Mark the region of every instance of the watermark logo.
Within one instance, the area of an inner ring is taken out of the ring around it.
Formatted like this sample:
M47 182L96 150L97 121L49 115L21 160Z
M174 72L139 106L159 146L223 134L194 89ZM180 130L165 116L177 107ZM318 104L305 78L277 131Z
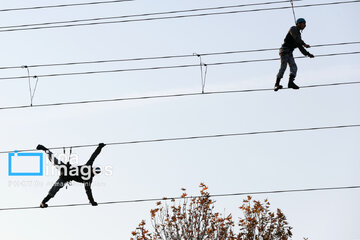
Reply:
M9 153L8 156L8 175L11 176L43 176L43 153L19 153L16 151L12 152L14 153Z
M46 154L40 153L31 153L19 152L15 151L8 154L8 176L50 176L61 175L73 177L81 177L84 181L89 180L92 176L104 174L102 175L108 176L112 175L112 166L98 167L94 167L91 165L79 165L79 158L77 154L70 154L68 157L65 153L63 154L53 154L49 155L49 161L45 161L43 160Z

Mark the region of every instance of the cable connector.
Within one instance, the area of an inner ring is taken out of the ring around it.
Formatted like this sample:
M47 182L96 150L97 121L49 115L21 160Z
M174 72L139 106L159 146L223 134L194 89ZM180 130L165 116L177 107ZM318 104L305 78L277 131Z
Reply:
M204 95L205 91L205 88L207 72L207 66L208 68L207 64L202 61L202 57L201 54L195 53L193 53L193 55L198 57L200 62L200 66L201 76L201 81L202 91L201 91ZM205 67L205 69L202 68Z

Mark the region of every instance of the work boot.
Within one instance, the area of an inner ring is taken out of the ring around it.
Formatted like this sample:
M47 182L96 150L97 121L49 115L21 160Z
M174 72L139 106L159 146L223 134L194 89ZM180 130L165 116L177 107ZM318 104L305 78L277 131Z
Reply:
M49 206L45 203L48 202L52 197L53 196L47 195L43 200L40 205L40 208L46 208Z
M40 206L40 208L47 208L49 206L45 203L41 203Z
M288 88L297 89L299 89L299 86L298 86L294 83L295 77L294 75L290 75L289 79Z
M278 91L278 90L283 88L282 84L281 86L280 84L280 80L282 79L278 78L277 77L276 82L274 87L274 91Z

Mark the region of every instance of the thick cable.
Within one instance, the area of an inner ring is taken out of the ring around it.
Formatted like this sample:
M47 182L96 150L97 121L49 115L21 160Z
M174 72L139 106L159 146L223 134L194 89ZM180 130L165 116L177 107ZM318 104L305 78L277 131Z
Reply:
M0 107L0 110L8 110L23 109L35 107L49 107L71 105L89 104L100 103L115 102L128 101L147 100L165 98L171 98L186 97L204 95L227 94L243 93L256 92L263 92L267 91L269 92L273 92L273 88L263 88L259 89L250 89L232 90L205 92L182 93L159 95L133 97L115 98L109 99L89 100L70 102L51 103L37 104L33 104L32 106L26 105L12 106L4 107ZM355 82L342 82L322 84L318 84L302 86L300 87L304 89L308 88L329 87L338 86L345 85L343 86L350 85L355 85L360 84L360 80ZM286 90L287 88L282 89Z
M216 15L223 15L243 13L252 12L267 11L282 10L291 8L291 6L283 6L285 7L262 8L257 9L241 10L236 10L224 12L217 12L196 14L182 15L169 16L149 18L132 19L111 21L86 23L58 25L52 26L47 26L45 25L62 24L59 22L51 22L43 23L27 24L26 27L20 27L25 25L5 26L0 29L0 32L8 32L30 30L48 29L59 28L65 28L72 27L87 26L105 24L112 24L133 22L152 21L157 20L174 19L178 19L192 17L200 17ZM301 5L297 6L297 8L328 6L333 5L345 4L356 3L360 2L360 0L353 0L351 1L333 2L313 4ZM118 18L123 18L129 16L119 16ZM91 21L90 19L87 19L83 21ZM30 27L32 26L39 26L37 27ZM79 20L72 20L75 21L81 21ZM109 17L111 18L115 18L117 17Z
M315 188L297 189L281 190L265 191L243 192L232 193L218 194L210 194L209 197L212 198L226 197L247 196L255 195L274 194L299 193L312 192L327 191L350 190L360 189L360 185L353 185L355 186L332 187ZM103 202L99 202L98 205L124 204L135 203L149 202L168 201L197 198L202 196L187 196L185 197L173 197L151 198L139 199L129 200L107 201ZM0 208L0 211L9 211L22 210L39 209L39 206L31 206L27 207L16 207ZM66 207L87 206L91 205L88 203L77 203L73 204L51 205L47 208L62 208Z
M326 126L320 127L299 128L291 129L282 129L276 130L256 131L250 132L232 133L216 134L210 135L192 136L182 137L164 138L143 140L139 140L118 142L109 142L105 144L109 146L116 145L130 145L135 144L156 143L163 142L184 141L188 140L209 139L229 137L235 137L252 135L273 134L295 132L305 132L323 130L354 128L360 127L360 124L349 124L347 125ZM82 148L95 147L99 144L85 144L83 145L77 145L67 146L64 148ZM16 149L17 152L26 152L37 151L36 149ZM65 147L63 146L59 147L49 147L49 149L54 150L61 150ZM1 151L0 154L5 154L14 152L15 151Z
M37 77L48 78L50 77L69 76L90 75L97 74L118 73L123 72L144 71L155 70L172 69L185 68L198 67L198 64L186 64L182 65L162 66L147 67L139 68L118 69L108 70L86 71L79 72L57 73L37 75ZM281 58L276 58L258 59L246 60L236 61L218 62L208 63L207 66L217 66L224 65L239 64L259 62L277 61ZM360 51L352 51L354 52L349 52L333 53L317 55L315 56L316 58L323 57L327 57L347 55L351 55L360 54ZM15 76L11 77L0 77L0 81L24 79L28 78L28 76ZM304 56L294 57L298 59L301 58L307 58Z
M83 6L95 5L106 4L110 4L124 2L135 1L133 0L113 0L111 1L104 1L94 2L76 3L66 4L54 5L40 6L28 7L12 8L4 9L0 9L0 12L23 11L26 10L37 10L41 9L58 8L68 7Z
M0 27L0 29L9 28L27 27L36 26L43 26L57 24L61 24L76 23L94 21L110 20L115 19L129 18L138 17L146 17L160 15L174 14L181 13L197 12L201 11L218 10L232 8L239 8L251 6L257 6L275 4L283 3L287 3L289 1L287 0L283 0L281 1L266 2L260 3L242 4L238 5L222 6L217 7L201 8L182 10L178 10L162 12L145 13L141 14L136 14L119 16L105 17L93 18L64 21L51 22L45 23L31 24L27 24L12 26ZM304 1L302 0L295 0L298 1Z
M171 59L178 58L182 58L193 57L195 54L180 54L178 55L157 56L149 57L126 58L122 59L110 59L90 61L69 62L63 63L56 63L40 64L26 65L30 68L48 67L69 66L76 65L99 64L119 62L141 61L150 60ZM264 48L262 49L238 50L231 51L215 52L203 53L199 53L199 55L204 56L226 55L233 54L251 53L256 52L274 51L278 51L280 48ZM349 42L343 42L335 43L319 44L313 45L310 47L314 48L321 47L338 46L353 45L360 44L360 41L353 41ZM0 70L13 69L20 68L24 66L4 66L0 68Z

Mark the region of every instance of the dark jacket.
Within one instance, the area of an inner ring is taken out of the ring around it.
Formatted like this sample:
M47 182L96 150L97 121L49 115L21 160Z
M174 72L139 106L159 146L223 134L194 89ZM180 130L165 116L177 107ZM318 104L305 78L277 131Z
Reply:
M62 166L66 165L66 169L61 168L60 174L60 178L61 178L66 182L74 181L82 183L84 183L86 193L90 202L94 202L94 199L92 194L91 185L94 176L95 176L93 167L92 166L95 159L99 154L101 151L102 147L99 146L92 155L85 165L77 166L72 166L72 165L68 163Z
M296 26L294 26L290 28L290 29L284 40L284 42L281 48L280 49L280 55L287 54L292 54L295 48L299 48L299 49L303 55L308 56L309 56L310 53L302 46L306 44L305 43L302 39L300 29Z

